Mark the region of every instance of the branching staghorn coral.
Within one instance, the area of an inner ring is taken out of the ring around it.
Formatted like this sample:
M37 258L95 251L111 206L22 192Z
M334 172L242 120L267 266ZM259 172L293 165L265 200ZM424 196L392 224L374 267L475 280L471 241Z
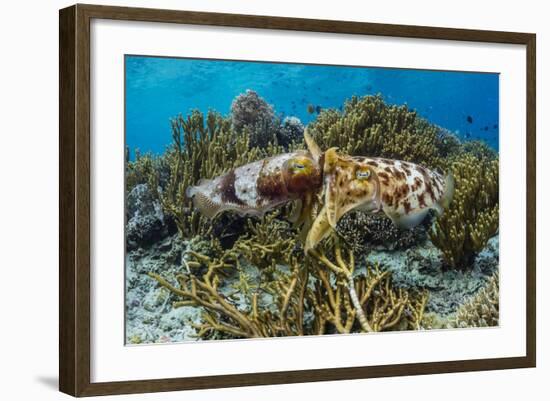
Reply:
M142 155L137 148L135 152L135 158L132 162L129 157L129 149L126 147L126 162L125 181L126 191L129 192L137 185L142 184L150 184L152 176L159 177L154 181L163 181L168 170L168 166L165 159L161 156L155 156L149 153Z
M173 145L167 152L166 161L169 167L169 177L164 189L158 195L165 211L174 217L180 234L184 238L189 238L198 233L206 234L211 227L211 223L192 208L192 203L185 195L186 188L197 183L202 179L212 178L238 166L273 155L284 152L282 148L271 144L262 149L249 146L249 134L245 131L238 134L232 129L230 120L223 118L220 114L209 111L205 119L201 112L196 110L186 117L179 116L171 120Z
M205 338L218 333L238 338L304 335L303 319L307 286L307 269L301 269L301 261L290 253L286 252L287 248L294 245L280 238L280 224L269 216L254 227L254 235L235 244L234 248L225 251L215 258L191 252L192 261L188 262L189 268L196 269L206 266L206 272L202 276L183 273L177 276L178 286L173 285L157 274L149 274L163 286L182 299L174 304L174 307L185 306L203 307L203 321L196 326L199 338ZM242 269L243 251L247 246L251 246L247 255L255 259L259 256L254 253L259 251L263 257L263 266L274 266L271 270L272 281L255 285L246 282L246 278L241 277L245 282L239 284L237 292L246 297L246 308L238 307L236 302L232 300L231 294L226 294L222 288L225 284L227 275ZM289 265L287 270L275 269L275 261ZM280 242L280 247L270 248L270 244ZM268 233L275 235L279 238L267 238ZM268 228L275 223L276 227ZM264 301L264 297L272 301Z
M424 294L415 298L402 289L395 289L391 286L390 273L381 271L378 266L368 268L365 274L354 274L355 264L352 251L344 261L342 250L337 242L328 244L335 247L318 252L314 258L306 257L297 244L296 235L289 235L290 226L286 223L276 219L274 213L255 223L250 223L250 234L239 239L230 250L219 250L215 256L209 256L189 251L187 264L191 272L183 272L177 276L177 283L170 283L158 274L150 273L151 277L182 300L174 302L174 307L185 306L202 307L202 323L195 325L198 337L203 339L222 336L233 338L288 336L334 333L371 332L398 328L419 329L426 299ZM246 266L255 270L255 278L244 272ZM237 271L239 275L237 282L231 278ZM334 263L327 255L336 259Z
M459 153L468 153L474 156L479 159L494 160L498 159L498 152L493 149L486 143L482 141L477 140L473 140L462 143L460 148Z
M499 274L497 272L490 278L485 287L481 288L477 294L471 299L462 305L458 310L454 319L450 322L450 326L459 328L470 327L490 327L499 325Z
M248 219L248 231L250 234L239 240L235 245L235 249L254 265L261 268L272 267L269 263L285 260L289 254L293 252L297 244L297 239L296 232L293 232L287 222L277 219L277 213L271 213L265 217L262 221L254 223L252 219Z
M439 131L437 136L436 143L439 153L442 157L447 158L451 156L460 152L462 145L460 140L457 135L442 127L438 127Z
M389 330L405 323L405 328L420 329L427 300L427 293L423 293L416 297L410 296L408 292L402 289L394 289L391 285L391 276L389 272L380 270L379 266L367 266L366 274L354 275L355 261L352 251L348 251L348 258L345 262L339 242L335 242L333 250L335 263L327 257L325 251L311 251L316 263L315 275L318 279L315 285L315 297L313 301L317 316L323 321L331 323L339 333L350 333L354 325L355 318L360 323L359 331L370 332Z
M383 101L381 96L367 96L359 98L354 96L346 102L343 112L332 109L323 110L308 128L310 133L321 148L326 149L333 147L338 147L340 152L352 155L383 157L402 160L418 163L430 168L443 167L444 163L437 147L440 129L419 117L415 111L410 111L407 106L390 106Z
M457 157L452 166L453 175L455 180L455 191L453 200L442 216L438 217L429 233L430 238L436 247L440 249L446 262L453 267L464 267L470 264L474 256L484 248L488 240L497 233L499 224L498 186L499 180L499 162L495 159L478 158L470 153L463 153Z

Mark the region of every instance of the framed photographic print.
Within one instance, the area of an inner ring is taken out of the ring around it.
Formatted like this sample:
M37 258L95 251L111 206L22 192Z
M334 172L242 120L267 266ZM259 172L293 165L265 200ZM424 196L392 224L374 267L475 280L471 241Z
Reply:
M60 11L60 391L76 396L147 392L528 367L535 367L535 34L84 5L76 5Z

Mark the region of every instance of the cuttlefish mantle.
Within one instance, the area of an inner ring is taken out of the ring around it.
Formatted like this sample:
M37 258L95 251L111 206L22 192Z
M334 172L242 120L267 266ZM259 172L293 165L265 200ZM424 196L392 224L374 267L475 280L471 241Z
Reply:
M308 232L305 243L305 253L311 250L335 228L337 223L342 216L352 210L361 210L371 214L383 212L400 228L411 228L419 224L426 216L431 209L440 215L452 200L454 189L454 179L450 173L445 177L437 172L410 162L382 158L356 157L338 154L335 147L325 151L323 168L324 178L324 205ZM306 142L314 141L306 133Z

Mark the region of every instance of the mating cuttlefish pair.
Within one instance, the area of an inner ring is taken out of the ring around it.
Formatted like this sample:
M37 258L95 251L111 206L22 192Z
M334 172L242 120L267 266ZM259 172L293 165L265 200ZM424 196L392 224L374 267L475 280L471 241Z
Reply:
M454 181L451 174L445 176L414 163L383 158L340 155L335 147L323 152L306 131L305 138L308 150L282 154L241 166L213 179L200 181L198 185L187 188L186 195L193 200L194 206L203 214L211 218L226 210L233 210L243 215L262 215L268 211L293 201L298 201L291 220L304 227L306 253L311 250L333 230L341 217L353 209L374 213L384 212L398 227L411 228L419 224L432 208L440 215L451 201L454 191ZM313 211L318 209L319 200L323 200L323 206L317 215L313 217Z

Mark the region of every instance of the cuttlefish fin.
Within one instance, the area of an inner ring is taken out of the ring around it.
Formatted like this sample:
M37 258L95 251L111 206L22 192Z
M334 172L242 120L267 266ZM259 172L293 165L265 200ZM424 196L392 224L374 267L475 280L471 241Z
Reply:
M327 219L326 207L324 206L313 223L310 229L307 234L305 242L304 249L305 253L308 254L310 250L314 249L320 241L321 241L330 234L332 228Z
M438 216L441 216L445 210L449 207L454 195L455 184L454 179L451 173L448 173L445 179L445 188L444 192L439 200L431 206L431 209L435 210Z
M437 204L438 208L436 210L440 216L444 210L448 208L453 198L454 194L455 186L455 182L452 173L448 173L445 178L445 190L443 195Z
M200 211L200 213L209 218L212 218L226 209L227 208L213 201L207 196L201 192L192 192L192 198L194 207Z
M412 212L406 215L396 214L398 213L388 214L388 216L397 227L404 229L409 229L414 227L421 223L429 212L428 208Z
M322 154L322 152L320 148L309 133L307 128L305 129L304 136L305 142L308 149L312 156L313 156L314 160L319 161Z

